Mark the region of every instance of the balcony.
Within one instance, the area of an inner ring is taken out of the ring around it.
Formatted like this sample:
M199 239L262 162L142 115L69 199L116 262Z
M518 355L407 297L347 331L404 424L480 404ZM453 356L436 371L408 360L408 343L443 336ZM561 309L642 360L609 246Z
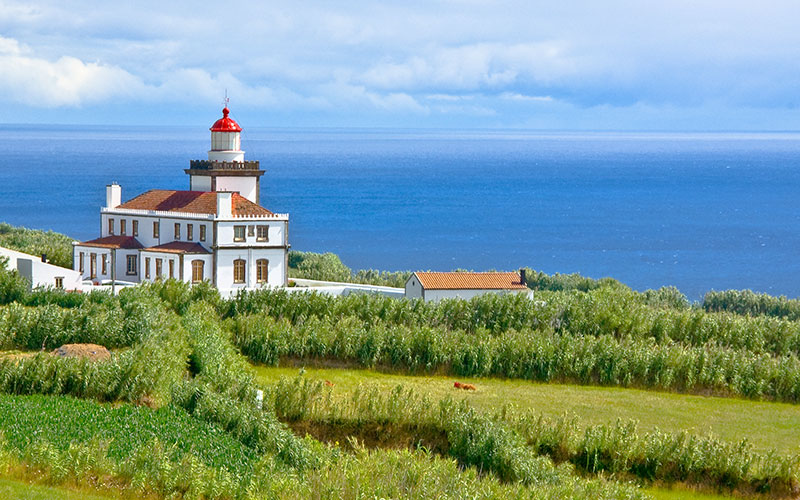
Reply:
M258 171L260 168L259 161L227 162L206 160L190 160L190 170L195 171L248 171Z

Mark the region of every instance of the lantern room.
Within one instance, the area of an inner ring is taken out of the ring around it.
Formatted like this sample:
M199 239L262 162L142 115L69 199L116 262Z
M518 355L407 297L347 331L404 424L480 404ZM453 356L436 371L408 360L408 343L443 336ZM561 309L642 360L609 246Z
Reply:
M223 117L217 120L210 129L211 133L211 149L208 153L208 159L211 161L236 162L240 162L244 161L244 153L241 149L240 134L242 130L236 121L229 117L230 110L226 107L223 110Z

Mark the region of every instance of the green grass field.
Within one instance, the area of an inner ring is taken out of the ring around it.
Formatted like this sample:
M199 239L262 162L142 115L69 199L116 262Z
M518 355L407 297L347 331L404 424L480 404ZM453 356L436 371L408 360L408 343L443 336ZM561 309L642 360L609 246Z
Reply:
M111 498L120 498L117 496L101 496L97 494L88 493L84 491L75 491L63 488L59 488L36 484L32 484L25 481L5 478L0 478L0 498L7 500L105 500Z
M712 434L724 440L737 442L746 437L758 450L766 452L772 449L784 454L800 454L800 406L781 403L761 402L732 398L707 397L630 389L535 383L526 381L476 378L457 378L445 376L412 376L361 369L318 368L304 367L306 376L330 381L335 384L333 393L353 391L360 383L375 384L389 388L402 385L438 400L450 395L468 399L473 406L483 409L494 409L510 403L522 409L530 409L551 417L568 413L576 415L579 423L585 425L614 422L617 418L639 420L641 430L649 430L656 427L663 431L676 432L688 430L696 434ZM253 366L259 382L263 384L271 384L283 377L295 377L299 367ZM453 389L454 380L477 385L477 391L469 392Z
M697 492L691 490L678 488L664 489L654 487L652 488L646 488L644 491L656 500L716 500L738 498L742 498L723 495L719 495Z
M172 449L176 455L190 451L206 463L213 466L248 467L256 458L254 452L216 426L190 418L184 411L171 407L163 407L157 410L128 404L114 405L66 397L36 395L32 396L0 395L0 432L5 440L15 449L25 449L33 440L42 439L64 450L73 442L89 442L91 438L96 437L109 443L109 453L111 457L121 459L131 454L138 448L148 445L154 439L158 439Z

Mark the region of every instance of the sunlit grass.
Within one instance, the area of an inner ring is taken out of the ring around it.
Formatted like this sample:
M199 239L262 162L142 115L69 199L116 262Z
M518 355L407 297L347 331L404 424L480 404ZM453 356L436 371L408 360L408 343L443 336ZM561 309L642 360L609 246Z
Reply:
M747 437L757 450L765 452L773 449L780 453L791 454L800 452L800 406L781 403L758 402L732 398L721 398L667 393L632 389L533 383L528 381L440 376L413 376L377 372L372 370L304 367L306 376L331 381L334 385L334 394L353 391L360 383L374 384L388 388L401 384L420 394L426 394L435 400L450 396L466 398L478 409L494 409L510 403L524 409L531 409L553 418L568 413L576 415L580 424L585 425L614 422L618 419L632 419L640 422L639 428L644 431L657 427L662 431L675 432L688 430L696 434L713 434L724 440L735 442ZM261 365L253 367L261 384L273 384L283 376L293 377L298 373L299 367L267 367ZM454 380L476 385L478 391L470 392L453 389Z
M652 496L654 500L705 500L740 499L744 497L719 494L714 494L694 491L689 489L681 488L668 488L652 487L644 489L647 494Z
M75 491L63 488L59 488L37 484L32 484L25 481L6 478L0 478L0 498L11 500L105 500L111 498L120 498L120 495L101 495L84 491Z

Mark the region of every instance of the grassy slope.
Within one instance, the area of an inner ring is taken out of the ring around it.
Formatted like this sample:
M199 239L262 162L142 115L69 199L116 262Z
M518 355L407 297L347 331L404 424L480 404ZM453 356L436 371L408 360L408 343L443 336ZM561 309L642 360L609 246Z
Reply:
M439 376L412 376L382 373L360 369L331 369L305 368L307 376L332 381L335 385L334 392L351 391L361 383L379 384L389 388L401 384L438 400L448 395L462 395L476 407L484 409L498 408L510 402L521 408L528 408L549 416L559 416L567 412L576 415L580 424L610 423L618 418L638 420L642 431L654 428L672 432L687 430L700 434L711 433L724 440L739 441L746 436L759 451L775 450L787 454L800 453L800 406L780 403L757 402L731 398L716 398L630 389L544 384L515 380L458 378L459 381L475 384L479 388L475 393L458 391L452 387L455 378ZM255 370L260 383L269 384L284 376L294 377L299 368L255 366Z
M31 440L43 439L62 449L67 448L71 442L85 443L95 436L109 443L109 455L115 458L123 458L129 455L138 447L147 446L154 438L173 448L176 453L191 452L208 465L234 467L240 465L248 466L256 457L254 452L214 425L204 423L190 417L181 410L165 407L155 410L145 407L124 404L116 405L105 404L63 396L19 396L2 394L0 398L0 434L15 449L25 449Z
M118 498L115 496L102 496L81 491L76 491L36 484L31 484L25 481L5 478L0 478L0 498L8 500L104 500L110 498Z
M648 494L652 496L655 500L719 500L723 498L742 498L740 497L734 497L727 495L717 495L706 493L697 492L685 489L679 489L675 488L669 489L664 489L654 487L643 490Z
M0 246L5 247L37 256L45 253L52 264L72 269L72 257L73 253L72 244L73 239L68 236L50 231L45 231L12 226L6 223L0 222Z

